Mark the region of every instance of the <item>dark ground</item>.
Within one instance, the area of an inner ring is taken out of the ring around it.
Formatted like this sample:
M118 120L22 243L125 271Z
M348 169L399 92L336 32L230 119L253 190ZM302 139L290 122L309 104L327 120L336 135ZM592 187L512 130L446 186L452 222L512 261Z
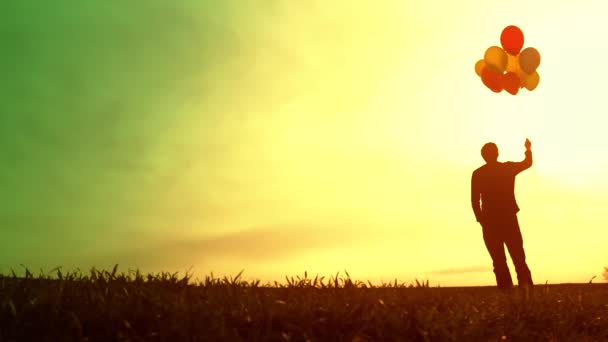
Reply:
M581 284L537 285L529 298L521 291L505 294L492 287L430 288L427 283L407 284L384 284L373 288L346 278L315 279L299 278L269 288L237 279L208 279L195 285L186 277L180 278L175 274L142 275L138 273L127 275L93 270L90 275L59 275L52 280L47 277L0 277L0 341L541 341L608 341L608 284Z

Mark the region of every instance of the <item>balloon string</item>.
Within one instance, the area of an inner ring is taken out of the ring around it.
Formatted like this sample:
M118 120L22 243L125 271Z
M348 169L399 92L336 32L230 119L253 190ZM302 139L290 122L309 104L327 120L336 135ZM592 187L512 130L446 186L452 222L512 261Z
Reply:
M530 131L529 120L526 120L526 115L525 110L526 112L525 104L521 100L519 104L521 109L520 111L522 120L522 127L523 133L526 139L530 139L532 140L530 136Z
M522 101L518 101L520 102L518 103L520 108L519 112L521 116L522 123L522 127L523 133L526 139L530 138L529 137L529 130L527 125L527 121L525 119L525 115L524 110L525 112L525 106L524 106Z
M529 138L529 128L526 120L525 119L525 106L521 98L516 98L518 99L513 99L515 100L515 104L514 109L516 110L519 121L520 131L524 136L525 139Z

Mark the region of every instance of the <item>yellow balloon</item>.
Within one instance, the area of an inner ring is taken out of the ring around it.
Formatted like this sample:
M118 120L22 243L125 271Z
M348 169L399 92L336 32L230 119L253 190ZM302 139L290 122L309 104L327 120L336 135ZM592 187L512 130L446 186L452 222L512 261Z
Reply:
M522 70L526 73L530 75L534 73L540 64L540 54L536 49L532 47L528 47L521 52L519 56L519 64Z
M484 61L488 68L497 73L502 74L506 69L508 61L507 54L503 49L497 46L490 46L486 51L484 55Z
M540 80L539 72L535 72L529 75L528 75L524 81L524 85L527 90L531 91L535 89L538 85Z
M509 54L507 54L507 58L508 60L507 64L506 71L511 72L518 73L520 70L518 55L517 56Z
M475 71L478 76L482 76L481 75L483 69L486 65L483 59L477 61L475 65Z

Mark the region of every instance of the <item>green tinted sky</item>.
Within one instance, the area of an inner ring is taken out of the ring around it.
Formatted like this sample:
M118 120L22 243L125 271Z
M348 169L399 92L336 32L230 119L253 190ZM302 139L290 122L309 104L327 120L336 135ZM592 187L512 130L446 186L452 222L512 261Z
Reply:
M584 281L601 271L606 259L604 206L608 204L604 90L606 47L594 39L607 33L604 1L521 1L489 3L485 1L418 1L384 0L371 2L260 0L176 1L158 0L8 1L0 3L0 190L0 272L24 265L32 269L108 267L137 268L147 271L194 269L198 274L240 272L267 280L304 272L327 274L346 269L357 279L427 278L445 285L494 283L490 262L469 204L470 173L481 164L479 149L489 139L499 144L502 161L523 158L522 143L529 134L535 153L535 167L518 177L517 190L524 241L534 278L540 281ZM526 45L541 51L540 84L537 90L516 95L495 94L484 88L472 68L488 46L499 45L500 30L511 23L522 27Z
M170 219L151 215L153 207L164 202L167 185L190 161L193 140L199 141L199 157L213 159L218 147L204 144L209 140L206 134L216 134L222 129L211 114L219 108L221 99L211 94L226 91L232 81L224 70L239 71L230 58L243 46L238 33L246 20L232 2L181 1L177 4L167 1L62 1L47 2L31 1L8 1L0 5L0 35L3 46L0 56L0 100L1 106L0 127L1 189L0 221L3 227L0 258L4 264L46 265L92 264L106 257L108 263L122 261L112 250L120 251L138 241L154 238L159 232L154 227L163 226ZM201 127L196 136L184 136L182 128L194 123ZM212 174L202 173L198 185L203 187L211 180ZM215 77L221 72L223 79Z
M333 171L336 153L347 151L352 164L358 163L353 147L365 149L365 143L357 140L357 122L344 125L342 119L350 116L368 90L367 81L382 77L373 73L386 61L396 61L398 57L373 52L375 45L392 46L391 40L375 43L375 35L389 9L369 12L366 7L355 7L342 13L342 7L314 1L296 5L283 1L62 1L45 4L34 1L16 1L2 5L1 33L4 44L2 59L2 189L1 219L4 227L0 259L5 268L21 264L34 268L108 266L116 263L156 270L199 266L201 271L229 272L244 266L242 260L268 260L269 249L281 255L330 244L317 236L303 245L291 246L312 231L338 236L350 227L336 228L334 222L314 215L337 216L327 204L335 198L319 187L334 186L332 178L351 169ZM223 268L235 255L240 258ZM318 190L326 194L315 200Z

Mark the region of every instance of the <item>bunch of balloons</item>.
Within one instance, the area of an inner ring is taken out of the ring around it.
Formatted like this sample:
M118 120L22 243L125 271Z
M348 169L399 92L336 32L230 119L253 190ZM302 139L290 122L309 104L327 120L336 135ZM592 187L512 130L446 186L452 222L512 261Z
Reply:
M522 50L524 42L523 32L516 26L511 25L506 27L502 32L500 39L502 47L494 46L489 47L484 54L484 58L478 61L475 65L475 71L482 81L484 85L494 92L500 93L503 89L512 95L516 95L521 88L525 88L530 91L534 90L538 86L540 79L538 72L536 70L540 64L540 54L534 47L528 47Z

